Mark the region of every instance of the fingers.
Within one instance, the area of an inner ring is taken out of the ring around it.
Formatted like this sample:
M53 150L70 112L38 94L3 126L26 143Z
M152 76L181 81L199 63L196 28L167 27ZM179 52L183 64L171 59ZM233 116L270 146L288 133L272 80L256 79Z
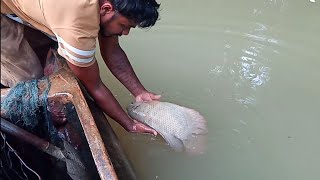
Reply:
M155 100L159 100L161 97L161 95L153 95L152 99Z
M157 132L153 129L145 125L140 123L136 123L133 127L133 131L130 132L135 132L144 133L151 134L155 136L157 136ZM136 120L135 122L137 122Z
M136 97L135 100L137 102L142 102L142 99L140 95Z
M157 95L150 93L144 93L139 95L135 98L136 102L150 101L155 100L159 100L161 97L161 95Z
M151 134L155 136L157 136L157 132L153 129L144 125L139 123L139 124L136 125L137 129L138 132Z
M146 94L142 94L140 95L139 95L135 98L136 102L150 101L153 99L149 96L151 95Z
M157 132L154 130L150 128L146 128L141 131L139 132L144 133L150 134L156 136L157 136Z

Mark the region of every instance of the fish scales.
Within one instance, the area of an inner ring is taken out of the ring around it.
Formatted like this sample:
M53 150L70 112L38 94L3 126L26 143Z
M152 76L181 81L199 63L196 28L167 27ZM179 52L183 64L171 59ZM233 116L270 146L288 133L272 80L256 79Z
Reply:
M187 134L185 128L188 128L188 123L184 120L185 116L184 111L181 111L178 106L173 106L172 104L168 103L159 103L155 101L145 104L141 104L137 110L137 112L142 112L143 116L144 123L155 129L160 129L159 133L164 132L166 132L170 134L173 134L179 138L181 138L185 139ZM162 126L162 124L166 124L166 126ZM137 120L139 121L139 117Z
M173 149L181 151L181 147L182 148L187 150L196 146L200 144L201 146L203 145L202 141L201 143L195 142L199 140L201 141L204 139L197 139L195 135L200 134L204 134L207 132L206 121L197 111L168 102L152 101L147 102L137 102L130 104L127 109L129 114L132 118L149 126L156 130L169 144Z

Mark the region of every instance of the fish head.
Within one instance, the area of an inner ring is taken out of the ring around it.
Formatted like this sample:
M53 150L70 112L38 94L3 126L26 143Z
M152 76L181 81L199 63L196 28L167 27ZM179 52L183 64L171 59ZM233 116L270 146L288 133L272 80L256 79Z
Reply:
M141 113L139 110L143 103L144 102L132 102L128 105L127 109L128 115L132 118L139 121L141 119L139 118Z
M128 111L131 111L136 109L140 106L142 106L140 105L144 102L131 102L127 108Z

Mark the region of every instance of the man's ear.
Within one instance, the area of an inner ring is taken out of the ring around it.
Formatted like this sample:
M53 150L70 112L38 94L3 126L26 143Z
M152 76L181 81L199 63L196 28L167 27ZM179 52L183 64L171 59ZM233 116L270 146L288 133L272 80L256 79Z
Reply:
M114 12L114 10L113 6L110 2L106 1L100 6L100 15L103 16L112 12L113 10Z

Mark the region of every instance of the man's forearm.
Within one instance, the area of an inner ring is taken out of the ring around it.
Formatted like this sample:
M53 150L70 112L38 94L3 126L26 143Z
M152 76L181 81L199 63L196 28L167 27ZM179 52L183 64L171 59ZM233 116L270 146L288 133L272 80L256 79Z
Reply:
M120 46L117 41L117 38L114 43L109 43L104 40L103 41L104 37L100 37L100 47L102 56L106 64L115 77L135 96L136 96L144 92L146 92L146 90L141 83L135 73L125 53Z
M128 131L130 131L133 125L133 120L129 118L129 117L122 108L118 102L114 97L110 91L103 83L100 78L99 73L99 69L97 63L95 62L92 66L84 68L78 67L70 63L68 63L68 64L70 68L83 84L86 88L89 93L93 98L100 108L109 116L116 121L123 127Z
M132 125L132 121L127 115L122 108L118 102L114 97L108 88L102 83L100 83L100 84L97 88L91 89L87 88L87 89L99 107L101 107L104 112L110 117L116 121L123 127L127 130L130 130L126 128L130 126L130 122Z

